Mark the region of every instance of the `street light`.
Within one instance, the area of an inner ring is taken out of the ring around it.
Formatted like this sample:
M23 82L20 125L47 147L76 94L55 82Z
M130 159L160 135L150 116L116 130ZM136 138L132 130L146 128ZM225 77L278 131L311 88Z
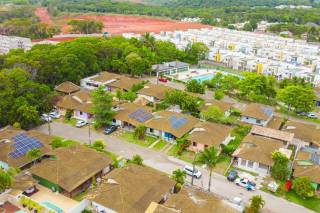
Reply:
M194 179L195 165L196 157L198 153L198 151L196 151L194 157L193 164L192 162L193 166L193 169L192 176L191 184L193 187Z
M88 120L88 136L89 144L91 147L91 122L89 118Z

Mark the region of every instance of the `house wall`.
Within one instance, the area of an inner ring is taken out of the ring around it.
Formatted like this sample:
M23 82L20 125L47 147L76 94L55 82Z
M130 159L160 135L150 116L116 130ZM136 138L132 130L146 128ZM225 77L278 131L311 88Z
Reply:
M262 126L266 126L268 122L264 120L260 120L253 118L245 116L241 116L241 119L239 119L243 122L244 122L256 125Z
M151 96L140 94L136 95L139 97L137 98L143 98L149 101L150 102L154 102L152 103L156 102L156 99L152 96Z
M84 199L71 209L67 211L69 212L67 213L77 213L81 212L89 206L91 202L88 200Z
M74 110L74 114L73 117L77 119L83 120L87 122L89 122L87 121L91 118L91 114L84 112L82 112L78 110Z
M270 168L271 170L270 166L264 165L257 162L255 162L240 158L238 158L237 164L236 166L245 170L251 171L257 173L265 175L269 174ZM260 167L265 166L262 168Z
M61 193L62 192L64 191L60 186L45 179L35 175L32 175L34 179L36 179L39 183L40 184L50 189L53 189Z
M93 201L92 202L93 211L97 213L117 213L117 212L100 204Z
M195 152L202 151L206 148L206 145L198 143L196 143L196 146L193 142L188 148L188 150Z
M175 142L176 137L174 136L170 133L165 132L163 131L150 128L147 128L146 133L153 136L159 137L164 140L168 142L173 143Z
M113 125L117 125L118 126L123 127L123 122L121 120L113 119L112 122Z

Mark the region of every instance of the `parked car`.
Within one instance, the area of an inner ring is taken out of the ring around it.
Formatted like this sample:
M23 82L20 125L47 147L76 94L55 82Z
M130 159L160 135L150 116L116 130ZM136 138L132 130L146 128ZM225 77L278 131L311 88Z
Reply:
M52 118L47 114L42 114L41 116L41 120L45 121L46 122L51 122L52 120Z
M104 134L108 135L117 130L118 126L114 125L109 125L105 128L104 133Z
M235 170L231 170L227 178L227 180L231 181L231 182L235 181L238 176L238 172Z
M168 79L167 81L167 78L162 77L158 79L160 80L158 81L165 83L167 83Z
M81 127L85 126L87 123L87 122L82 120L78 120L76 123L76 127L80 128Z
M256 188L256 184L250 181L246 178L237 178L235 181L236 185L246 188L249 191L254 191Z
M297 114L299 116L307 116L308 113L302 111L298 111Z
M196 169L193 169L193 167L186 165L184 168L184 170L186 173L187 174L191 176L192 176L192 175L198 179L201 178L202 175L200 171Z
M310 118L316 119L317 117L318 116L314 113L307 113L307 117Z
M56 119L60 118L61 115L56 111L53 111L49 113L49 116L54 119Z

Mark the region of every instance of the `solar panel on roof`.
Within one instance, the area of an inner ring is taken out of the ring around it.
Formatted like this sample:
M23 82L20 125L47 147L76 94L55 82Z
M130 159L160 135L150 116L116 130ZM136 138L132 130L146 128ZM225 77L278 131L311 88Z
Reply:
M316 153L313 153L310 160L316 164L316 165L320 165L320 154L319 154L315 152Z
M178 118L175 116L171 116L170 119L171 124L172 128L177 129L181 128L188 120L188 119L184 117L180 118Z
M269 116L271 116L273 113L273 109L268 107L263 107L262 109L265 114Z
M129 113L129 117L134 119L142 123L152 118L154 116L151 113L143 109L139 109L134 112L130 114Z
M28 137L26 134L22 133L13 137L12 139L14 142L12 146L16 149L13 152L9 153L10 156L14 158L18 158L26 154L29 150L43 147L43 144L33 137Z

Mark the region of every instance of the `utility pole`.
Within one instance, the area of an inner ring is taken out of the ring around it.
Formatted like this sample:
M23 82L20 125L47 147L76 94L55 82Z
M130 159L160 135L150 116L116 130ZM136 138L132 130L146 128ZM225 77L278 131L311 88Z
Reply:
M195 164L197 153L196 151L195 153L193 163L193 169L191 183L192 187L194 183L194 176L195 168Z
M91 124L90 119L88 122L88 134L89 144L91 147L91 126L90 128Z
M51 127L50 122L50 118L49 116L47 120L48 128L48 134L51 135Z

